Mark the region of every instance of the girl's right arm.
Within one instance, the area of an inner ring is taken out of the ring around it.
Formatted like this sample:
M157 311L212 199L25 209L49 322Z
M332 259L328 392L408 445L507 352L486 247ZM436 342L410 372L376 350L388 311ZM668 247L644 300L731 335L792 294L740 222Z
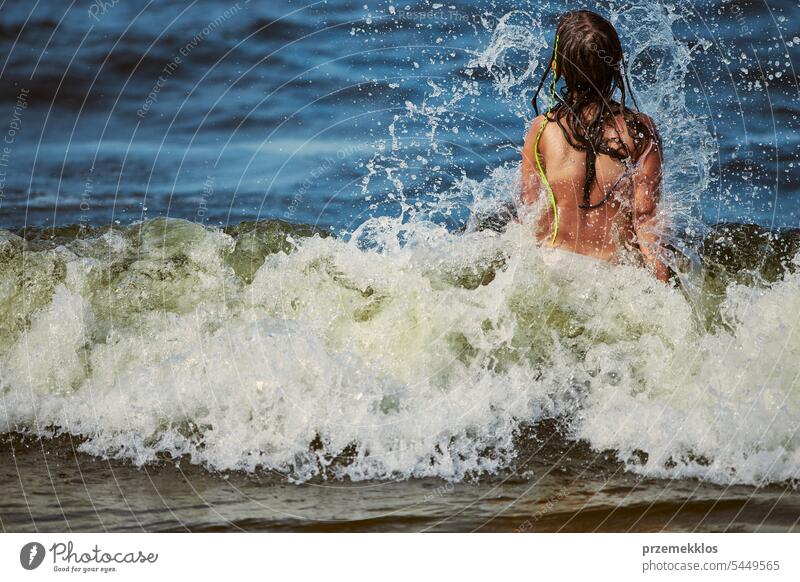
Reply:
M637 162L638 167L633 177L633 226L640 251L648 268L662 282L668 282L669 270L663 259L663 241L664 227L663 216L658 206L661 198L662 158L661 142L652 120L642 114L643 121L652 132L652 141Z

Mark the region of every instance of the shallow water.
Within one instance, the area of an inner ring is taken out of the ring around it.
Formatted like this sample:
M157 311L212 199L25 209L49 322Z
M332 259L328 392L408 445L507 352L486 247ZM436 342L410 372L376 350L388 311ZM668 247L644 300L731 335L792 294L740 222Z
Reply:
M725 487L690 481L663 481L637 478L602 456L566 449L543 444L532 449L524 474L509 474L498 480L451 484L434 478L381 482L317 482L300 485L287 483L281 475L248 476L238 473L211 474L188 463L152 465L137 469L126 463L106 461L75 453L68 439L40 442L5 438L0 451L14 460L0 473L0 486L6 494L0 505L3 531L269 531L380 532L477 531L488 532L616 532L697 531L728 532L747 531L770 532L796 531L800 517L800 503L792 488L773 486L757 489L741 486Z

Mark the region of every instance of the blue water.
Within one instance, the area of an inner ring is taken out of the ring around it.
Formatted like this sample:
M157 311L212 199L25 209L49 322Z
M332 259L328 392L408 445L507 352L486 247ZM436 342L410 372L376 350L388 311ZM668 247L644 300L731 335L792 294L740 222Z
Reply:
M503 71L514 75L545 58L563 3L483 1L451 3L379 1L274 2L61 2L4 2L0 7L0 131L5 139L1 162L0 226L129 223L157 216L179 217L215 225L272 217L350 232L368 216L435 208L427 217L458 229L467 218L471 194L463 189L464 180L485 181L495 169L515 164L531 112L529 83L516 84L508 95L498 91L497 76L468 64L488 46L500 19L515 10L514 23L533 23L529 54L507 53ZM697 157L708 156L707 176L684 186L697 193L690 210L706 224L733 221L777 227L797 227L800 208L800 92L794 66L800 63L797 4L789 0L668 3L575 2L569 5L622 15L632 6L671 15L675 43L691 54L686 77L670 90L686 104L708 136ZM664 83L661 54L645 52L637 64L636 90L646 94L648 83ZM690 130L682 129L667 142L668 159L682 147L697 148ZM409 111L427 101L448 106L420 124ZM642 38L624 37L626 48L634 50ZM453 102L454 88L469 88Z

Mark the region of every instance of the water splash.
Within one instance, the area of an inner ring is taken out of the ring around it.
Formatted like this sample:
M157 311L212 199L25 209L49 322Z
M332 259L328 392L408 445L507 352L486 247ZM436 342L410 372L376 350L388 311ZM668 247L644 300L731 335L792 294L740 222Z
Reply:
M795 385L800 344L787 313L800 313L800 275L788 275L768 289L732 284L719 308L723 326L708 331L679 292L654 281L646 271L633 267L611 267L568 254L554 270L549 251L527 243L529 225L514 224L501 234L488 230L456 236L429 222L407 230L405 244L363 250L357 242L287 231L279 244L272 229L242 229L235 237L186 222L161 220L39 250L8 232L3 234L1 321L6 331L0 357L0 427L40 435L67 433L82 439L81 451L146 463L177 456L216 470L277 471L299 481L315 478L381 479L435 476L456 480L475 474L492 475L514 466L521 427L547 419L561 419L572 438L584 439L597 450L612 449L634 470L653 477L695 476L721 482L761 483L796 478L800 445L796 431L800 402ZM242 267L260 255L255 271Z

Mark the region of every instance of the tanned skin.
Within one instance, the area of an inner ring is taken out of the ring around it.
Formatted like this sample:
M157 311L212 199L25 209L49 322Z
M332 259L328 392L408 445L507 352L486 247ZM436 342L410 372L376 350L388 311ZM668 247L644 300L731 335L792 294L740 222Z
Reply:
M662 227L657 212L659 202L662 170L662 148L652 119L641 113L635 113L656 138L643 149L632 172L624 164L607 155L601 154L596 158L596 180L590 194L590 203L597 204L612 187L614 192L605 203L594 209L578 208L583 201L586 154L571 147L558 124L551 119L547 124L539 141L538 150L543 169L556 198L559 215L558 235L554 247L612 262L618 257L621 245L638 250L645 265L659 281L668 282L669 271L662 258ZM522 150L522 188L520 200L524 204L533 204L542 196L547 197L534 158L534 143L545 117L541 115L533 120ZM605 137L611 141L621 140L631 152L637 151L622 116L618 115L605 131ZM549 201L537 224L536 237L549 246L554 224L554 214ZM593 111L589 107L584 114L591 115Z

